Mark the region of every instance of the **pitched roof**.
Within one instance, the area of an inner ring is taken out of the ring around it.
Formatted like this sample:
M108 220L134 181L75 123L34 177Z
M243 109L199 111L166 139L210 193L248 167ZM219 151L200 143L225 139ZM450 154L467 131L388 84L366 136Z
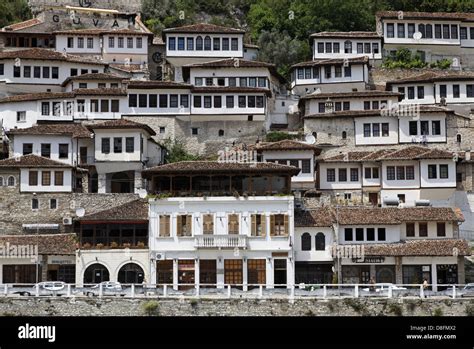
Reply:
M326 32L320 32L311 34L310 37L333 38L342 38L340 39L349 38L361 38L378 39L382 38L376 32L360 31L338 32L324 31Z
M189 84L182 83L171 81L146 80L130 80L127 84L128 89L153 89L157 88L174 89L188 89L192 86Z
M241 34L245 33L245 30L227 27L204 23L197 24L189 25L179 27L163 29L163 34L174 33L206 33L225 34L229 33L230 34Z
M138 199L106 210L100 211L77 219L83 223L88 222L112 221L117 222L128 222L132 221L137 222L147 222L149 218L148 217L148 204L147 200Z
M298 141L292 140L283 140L275 142L268 142L258 143L255 147L256 150L263 151L286 151L290 150L294 151L305 150L309 150L314 152L318 154L321 152L321 149L314 145Z
M39 124L28 128L16 129L12 129L6 133L9 135L70 135L74 138L90 138L92 134L85 126L79 123L62 123L60 124Z
M391 80L386 82L386 88L388 88L394 84L399 84L421 82L427 82L450 81L474 80L474 72L468 71L454 71L450 70L448 71L431 71L409 77L400 79Z
M74 255L76 250L77 243L76 238L76 234L32 234L24 235L26 234L10 235L0 235L0 244L2 245L8 243L11 245L29 245L38 246L38 254L43 255Z
M31 27L42 23L42 21L38 18L34 18L21 22L12 24L2 28L2 31L15 31Z
M258 68L262 67L269 68L274 68L275 66L274 64L265 62L248 60L236 58L225 58L227 59L222 59L205 62L199 63L194 63L185 65L182 67L195 68L201 67L206 68L254 68L254 67Z
M99 60L88 57L77 56L69 54L58 52L51 49L39 48L32 48L28 49L11 51L6 51L0 52L0 60L7 59L17 59L15 58L34 60L62 61L68 62L89 64L100 65L105 65L107 64Z
M7 168L40 168L44 167L45 168L72 168L72 166L58 161L52 160L48 158L43 157L32 154L28 154L20 157L4 159L5 160L0 160L0 167Z
M400 149L384 149L373 151L359 151L342 153L322 159L325 162L356 162L379 161L402 160L411 160L434 159L451 159L454 157L455 153L440 149L423 147L421 146L407 146Z
M388 97L396 97L400 98L404 95L402 93L389 91L369 90L364 90L366 91L345 92L314 93L309 94L304 96L300 98L301 100L310 99L325 99L354 98L364 98L371 97L376 98L381 97L379 98Z
M73 76L68 77L62 84L62 86L66 86L70 81L88 81L93 80L93 81L97 80L102 81L100 80L105 80L120 81L124 80L124 77L113 74L107 73L86 73L88 74L84 74Z
M77 96L126 96L127 94L126 89L116 88L97 88L95 89L76 89L70 92L46 92L36 93L22 94L5 97L0 99L0 103L9 103L20 102L33 101L53 99L71 99Z
M409 240L397 243L377 244L364 244L364 255L367 256L453 256L457 255L462 256L468 256L472 254L468 242L463 239L431 239L429 240Z
M342 65L346 61L350 64L367 64L369 60L367 56L360 56L362 57L357 57L345 59L340 58L324 59L318 59L316 60L303 62L292 65L291 68L292 69L299 67L308 67L328 65L338 65L338 64Z
M332 213L332 209L325 207L320 208L312 210L295 210L295 216L294 220L295 224L295 227L331 227L333 224Z
M292 166L282 165L274 163L242 163L228 162L206 161L182 161L153 167L142 171L143 176L150 175L189 174L215 174L219 173L232 174L240 173L241 174L250 174L255 173L259 174L276 173L291 175L297 175L301 170Z
M124 119L119 119L115 120L106 121L101 123L93 124L88 125L88 128L93 130L100 129L143 129L151 135L156 135L155 131L149 126L145 124L135 122L130 120Z
M109 67L114 69L130 73L137 72L145 72L146 69L145 66L144 66L140 64L127 64L129 65L124 64L113 63L109 64Z
M116 35L120 34L125 35L155 35L146 28L146 32L142 27L137 30L133 27L133 29L128 28L114 29L103 28L95 29L80 29L62 30L54 31L53 34L60 35L103 35L105 34Z
M272 94L271 90L266 88L252 87L228 86L193 86L191 90L194 93L256 93L265 94L270 97Z
M445 12L419 12L403 11L403 19L429 19L450 20L454 19L459 20L463 20L470 21L474 20L474 13ZM380 11L376 13L376 18L393 18L398 19L399 15L399 11Z

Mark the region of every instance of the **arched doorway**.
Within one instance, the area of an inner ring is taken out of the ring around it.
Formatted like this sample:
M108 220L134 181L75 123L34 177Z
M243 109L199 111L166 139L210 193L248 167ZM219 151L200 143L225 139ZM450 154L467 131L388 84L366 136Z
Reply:
M138 265L134 263L128 263L121 267L118 274L118 280L120 283L129 284L141 284L144 280L144 272L142 268Z
M111 178L111 193L132 193L133 191L134 174L133 173L128 171L129 172L121 172L113 173L110 178Z
M90 265L85 271L83 280L84 284L95 284L110 280L109 272L107 268L103 265L99 263L97 263Z

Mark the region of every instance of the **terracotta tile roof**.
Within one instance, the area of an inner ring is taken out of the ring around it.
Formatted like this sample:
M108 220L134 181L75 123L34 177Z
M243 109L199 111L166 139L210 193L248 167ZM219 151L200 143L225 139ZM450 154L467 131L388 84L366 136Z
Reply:
M211 61L200 63L196 63L184 65L184 67L191 68L196 68L200 67L207 68L255 68L253 67L259 68L263 67L268 68L273 68L276 66L270 63L264 62L247 60L235 58L231 58L227 59L223 59Z
M92 134L85 126L79 123L62 123L60 124L39 124L28 128L18 129L12 129L6 133L9 135L70 135L74 138L90 138Z
M333 38L361 38L378 39L382 38L376 33L378 32L357 31L341 32L336 32L326 31L324 32L320 32L311 34L310 37Z
M0 99L0 103L9 103L29 101L33 101L53 99L71 99L77 96L126 96L127 94L126 90L118 88L97 88L95 89L77 89L70 92L49 92L35 93L15 95L6 97Z
M255 44L245 43L243 44L245 48L249 48L257 49L261 48L257 45Z
M152 43L154 45L165 45L165 42L164 42L162 37L160 36L154 36Z
M181 83L170 81L164 81L144 80L130 80L127 85L129 89L153 89L157 88L174 89L188 89L192 86L189 84Z
M474 13L445 12L417 12L403 11L403 19L432 19L449 20L451 19L471 21L474 20ZM380 11L376 13L376 18L385 18L398 19L399 13L398 11Z
M321 152L321 149L314 145L298 141L292 140L283 140L276 142L268 142L258 143L255 147L256 150L265 151L269 151L269 150L273 151L278 150L284 151L293 150L297 151L298 150L309 150L313 151L318 154Z
M230 34L241 34L245 33L245 30L227 27L210 24L204 23L197 24L189 25L179 27L163 29L163 34L174 33L208 33L225 34L229 33Z
M457 255L462 256L467 256L471 255L471 251L467 241L462 239L432 239L430 240L409 240L399 243L375 244L364 244L364 255L369 256L453 256Z
M97 65L105 65L107 64L99 60L88 57L77 56L63 53L55 51L51 49L39 48L33 48L29 49L10 51L6 51L0 52L0 60L5 59L14 59L18 58L23 59L37 60L60 61L78 63L92 64Z
M53 34L60 35L102 35L106 34L115 35L119 34L128 35L153 35L153 33L149 31L138 30L126 28L118 29L111 29L102 28L98 29L82 29L62 30L54 31Z
M392 85L397 84L411 83L420 82L427 82L450 81L474 80L474 72L463 70L465 71L433 71L424 73L406 78L400 79L391 80L386 82L386 88L388 88Z
M135 122L130 120L124 119L113 120L107 121L100 123L88 125L88 128L93 130L100 129L143 129L151 135L156 135L155 131L152 128L145 124Z
M328 118L339 117L354 117L377 116L382 116L383 112L381 109L375 109L371 110L355 110L337 111L325 113L309 114L302 117L304 118ZM438 113L440 112L454 114L454 110L442 107L435 106L421 105L419 108L420 113Z
M22 22L12 24L7 26L2 29L2 31L14 31L31 27L42 23L42 21L41 20L37 18L33 18Z
M332 65L336 65L340 64L341 65L344 63L345 59L339 58L335 58L333 59L321 59L310 61L302 62L291 66L291 70L292 69L299 67L311 67L315 66ZM350 58L346 60L351 64L367 64L369 60L367 56L362 56L360 57Z
M105 80L120 81L124 80L124 77L108 73L86 73L88 74L84 74L75 76L70 76L60 85L65 86L71 81L81 81L88 80L86 81L95 80L100 80L98 81Z
M191 90L194 93L254 93L265 94L268 96L272 95L271 89L254 87L226 86L193 86Z
M76 250L77 243L76 234L29 234L27 235L19 234L17 235L0 235L0 246L8 243L11 245L29 245L38 246L38 254L45 255L74 255Z
M4 160L0 160L0 167L7 168L42 168L40 167L49 168L72 168L72 166L64 163L47 158L39 156L33 154L29 154L15 158L9 158Z
M273 163L237 163L210 161L182 161L153 167L142 171L142 176L158 175L181 174L235 174L263 174L276 173L288 175L297 175L300 171L300 169L290 166Z
M119 222L128 222L132 221L137 222L148 222L148 204L147 200L138 199L106 210L101 211L79 218L78 220L83 223L88 222L110 221Z
M364 162L371 161L406 160L438 159L452 159L455 153L440 149L417 146L407 146L401 149L383 149L375 151L360 151L343 153L322 159L325 162L355 162L360 161Z
M108 67L122 71L131 73L136 72L145 72L146 70L146 68L140 64L131 64L127 65L123 64L112 63L108 65L110 66Z
M332 217L332 209L323 207L325 208L310 210L295 210L295 216L294 220L295 224L295 227L330 227L334 224Z
M346 92L319 93L312 93L304 96L300 98L301 100L310 99L325 99L354 98L361 98L372 97L374 98L379 97L383 98L384 97L398 97L400 98L404 95L401 93L389 91L369 90L364 90L366 91Z

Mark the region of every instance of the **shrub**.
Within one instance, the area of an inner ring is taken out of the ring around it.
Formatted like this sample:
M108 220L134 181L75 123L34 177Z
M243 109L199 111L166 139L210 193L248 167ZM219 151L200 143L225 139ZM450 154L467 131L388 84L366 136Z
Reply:
M466 304L465 312L467 316L474 316L474 304L468 304L467 306Z
M266 139L264 139L268 142L275 142L287 139L293 139L296 137L293 135L289 134L285 132L279 131L272 131L268 133L267 132Z
M443 316L443 312L441 308L436 308L433 313L433 316L437 316L438 317Z
M146 315L150 316L154 316L159 314L159 303L156 301L152 300L144 303L142 307L143 307L143 311L144 311Z
M392 303L388 305L388 312L396 316L401 316L403 315L403 311L401 306L398 304Z

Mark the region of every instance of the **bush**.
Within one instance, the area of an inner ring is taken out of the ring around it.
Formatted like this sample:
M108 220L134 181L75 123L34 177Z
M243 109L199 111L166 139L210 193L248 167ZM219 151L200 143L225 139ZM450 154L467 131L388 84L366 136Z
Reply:
M297 137L294 135L292 135L285 132L279 131L272 131L268 133L267 132L265 140L268 142L275 142L288 139L291 140L291 139L295 139Z
M159 304L157 301L151 300L152 301L148 301L143 304L143 310L147 316L155 316L159 314Z
M168 139L164 144L164 146L167 150L167 154L165 156L165 163L173 163L183 161L196 161L201 160L200 156L189 153L186 149L183 143L176 141L172 141Z
M467 316L474 316L474 304L468 304L467 306L466 304L465 312Z
M391 303L388 307L388 312L391 313L396 316L401 316L403 315L403 311L401 306L399 304Z
M430 67L430 68L445 69L449 69L452 63L452 61L448 59L444 59L434 62L430 63L424 62L420 54L416 53L414 54L408 49L404 48L396 51L394 55L385 58L382 67L389 69L416 69Z
M443 316L443 312L441 308L436 308L434 311L433 316L435 316L439 317Z

